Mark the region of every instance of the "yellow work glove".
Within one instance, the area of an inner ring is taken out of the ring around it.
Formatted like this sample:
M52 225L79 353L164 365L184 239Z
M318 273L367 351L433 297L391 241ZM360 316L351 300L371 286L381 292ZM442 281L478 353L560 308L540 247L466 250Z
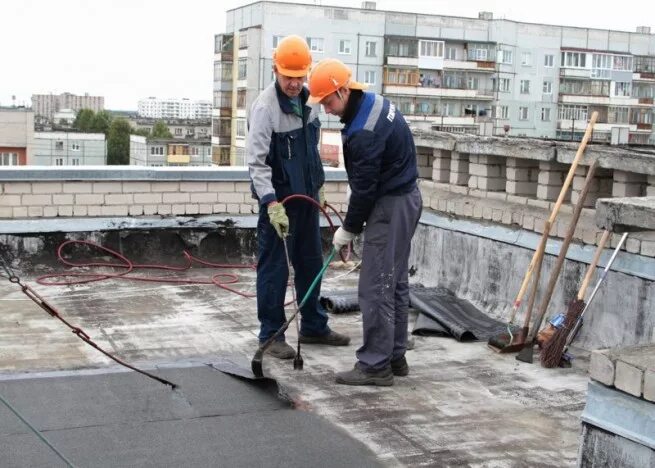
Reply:
M267 210L270 222L276 231L280 238L284 238L288 234L289 224L289 220L287 216L285 208L283 204L276 202L274 202L268 205Z
M319 188L319 202L321 206L321 207L326 207L326 201L324 185Z

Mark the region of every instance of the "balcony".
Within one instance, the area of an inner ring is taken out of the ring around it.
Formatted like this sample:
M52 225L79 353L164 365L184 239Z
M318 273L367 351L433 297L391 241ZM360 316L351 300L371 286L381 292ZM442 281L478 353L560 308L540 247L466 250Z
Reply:
M643 98L638 98L638 104L643 105L653 105L654 103L654 99L651 97L641 97Z
M468 99L493 100L493 91L490 89L472 89L450 88L441 87L437 88L432 88L408 85L385 84L383 90L384 94L408 96L437 97L459 99Z
M450 60L444 60L444 69L448 69L487 72L495 72L495 62L483 61L472 61Z
M190 162L190 156L187 154L168 154L167 157L167 163L170 164L189 164Z
M386 65L393 66L414 67L418 67L419 62L417 57L412 57L390 56L386 56Z
M591 79L591 70L582 68L560 68L560 77L583 78Z

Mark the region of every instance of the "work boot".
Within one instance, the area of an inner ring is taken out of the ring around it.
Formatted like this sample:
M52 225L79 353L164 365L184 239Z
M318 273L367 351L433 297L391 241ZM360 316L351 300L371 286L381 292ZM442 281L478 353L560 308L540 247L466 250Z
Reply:
M391 361L391 369L394 376L407 376L409 373L409 367L407 362L405 356Z
M300 342L303 344L320 344L332 346L345 346L349 345L350 341L350 337L336 332L331 330L328 334L320 336L310 336L300 335Z
M275 341L267 348L265 352L270 355L276 358L281 359L290 359L295 357L295 352L293 348L288 344L284 341Z
M338 373L336 375L336 383L348 385L364 385L387 386L392 386L394 377L390 368L378 371L368 372L361 369L357 363L352 370Z

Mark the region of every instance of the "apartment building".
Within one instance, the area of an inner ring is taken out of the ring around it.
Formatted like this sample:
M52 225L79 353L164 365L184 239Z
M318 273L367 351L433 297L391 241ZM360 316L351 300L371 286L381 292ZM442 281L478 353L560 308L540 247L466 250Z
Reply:
M211 118L212 102L203 100L193 101L186 98L178 99L159 99L155 97L148 97L147 99L143 99L138 102L138 114L140 117L160 119L207 119Z
M486 135L505 135L568 139L580 139L588 117L595 109L599 111L599 124L593 139L609 141L613 129L623 130L628 143L655 144L655 135L652 128L655 87L655 37L646 26L629 32L526 23L494 18L490 12L481 12L477 19L427 14L377 11L374 2L364 2L361 9L261 1L227 11L225 33L215 35L214 52L214 86L212 126L214 160L216 164L243 164L246 132L246 112L253 100L272 80L272 53L279 39L289 34L297 34L307 38L315 61L336 56L351 67L357 80L368 83L371 89L392 99L410 122L425 122L441 130ZM334 117L323 115L323 130L337 129L340 125Z
M159 167L168 166L212 166L212 151L210 139L182 141L173 139L147 139L144 137L136 135L130 135L130 165L149 166Z
M30 164L33 156L34 142L34 113L31 108L19 107L0 107L0 166L14 166Z
M87 93L83 95L77 95L66 92L58 95L52 94L36 94L32 95L32 107L34 111L35 117L44 117L52 121L56 113L64 109L69 109L77 112L83 109L90 109L96 112L104 110L104 96L92 96Z
M34 137L34 150L31 164L47 166L73 166L106 165L107 147L104 133L53 132L35 132Z
M132 127L141 130L153 131L152 130L156 122L161 120L169 129L174 139L208 139L211 135L211 118L199 119L165 119L143 118L136 117L128 119Z

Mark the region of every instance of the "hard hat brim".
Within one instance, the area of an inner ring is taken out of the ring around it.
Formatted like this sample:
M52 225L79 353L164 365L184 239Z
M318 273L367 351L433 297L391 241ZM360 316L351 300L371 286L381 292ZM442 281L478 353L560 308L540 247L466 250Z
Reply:
M309 74L310 68L308 67L304 69L291 69L280 67L278 64L277 70L281 75L294 78L305 77Z
M368 89L368 84L366 84L354 81L350 81L346 87L352 90L364 90ZM314 96L310 94L307 102L311 104L317 104L322 100L330 94L328 94L321 96Z

